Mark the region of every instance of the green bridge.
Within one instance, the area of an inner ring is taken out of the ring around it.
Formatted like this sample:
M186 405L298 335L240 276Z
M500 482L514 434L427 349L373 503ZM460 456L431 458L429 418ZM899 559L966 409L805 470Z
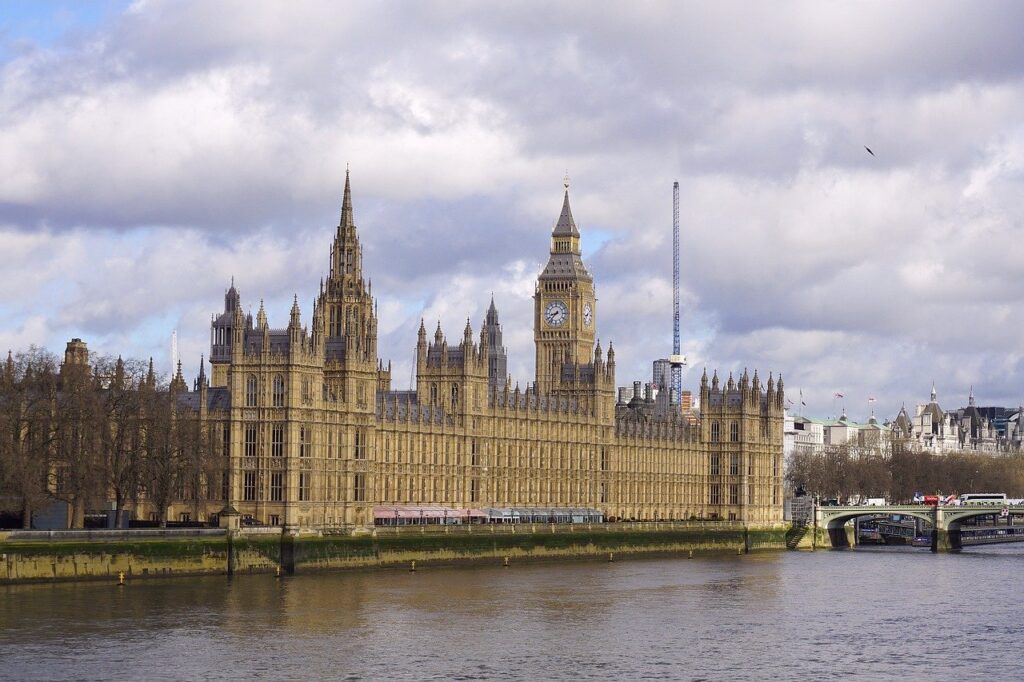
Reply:
M854 520L858 517L884 515L897 515L919 519L932 525L931 538L931 548L933 552L959 551L962 547L961 537L962 525L965 520L984 516L1001 515L1009 517L1024 516L1024 505L978 504L925 506L916 504L880 506L816 506L813 513L814 527L813 541L826 532L831 548L847 548L856 544Z

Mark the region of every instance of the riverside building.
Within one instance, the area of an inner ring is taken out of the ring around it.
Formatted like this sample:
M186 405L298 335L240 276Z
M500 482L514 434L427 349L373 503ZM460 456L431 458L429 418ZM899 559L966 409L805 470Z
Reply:
M411 391L392 391L390 368L378 358L376 305L363 273L362 252L354 219L350 183L347 175L342 210L330 250L330 271L322 282L307 330L296 299L286 328L271 328L261 302L256 318L243 314L240 294L233 283L211 325L210 377L203 368L189 393L179 370L173 383L195 407L226 462L221 489L224 502L210 501L208 515L223 509L255 522L294 528L365 526L425 510L461 519L485 518L487 509L548 510L552 517L572 518L576 509L589 518L655 520L713 518L765 524L782 520L783 381L744 373L738 380L701 377L699 420L684 419L679 410L638 397L626 402L616 401L614 348L597 341L599 314L594 279L581 258L581 235L573 219L566 185L561 212L552 231L549 260L537 279L534 300L535 380L524 390L509 383L498 311L493 299L477 334L468 321L460 337L449 340L439 326L430 335L421 321L416 346L416 388Z

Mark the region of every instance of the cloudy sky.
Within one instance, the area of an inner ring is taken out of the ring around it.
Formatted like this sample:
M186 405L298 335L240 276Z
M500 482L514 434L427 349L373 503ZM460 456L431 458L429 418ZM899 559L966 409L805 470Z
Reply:
M492 291L500 311L514 379L526 382L533 373L531 295L561 203L562 179L568 169L573 209L598 289L598 332L616 346L619 385L650 376L650 361L671 351L671 186L681 182L684 351L691 362L683 383L693 389L702 369L783 371L791 399L802 389L809 415L833 414L841 391L850 417L866 417L870 396L881 417L926 398L934 379L944 408L964 404L971 384L981 405L1024 402L1021 334L1024 311L1024 6L1019 3L510 3L148 2L4 3L0 20L0 349L40 344L59 352L69 337L82 336L94 351L153 358L167 371L171 330L177 329L182 358L191 377L208 345L210 319L233 275L247 308L265 299L272 326L285 326L292 295L297 293L307 322L337 222L346 163L351 166L356 218L380 311L381 354L394 362L395 387L406 388L420 316L458 338L468 315L477 330Z

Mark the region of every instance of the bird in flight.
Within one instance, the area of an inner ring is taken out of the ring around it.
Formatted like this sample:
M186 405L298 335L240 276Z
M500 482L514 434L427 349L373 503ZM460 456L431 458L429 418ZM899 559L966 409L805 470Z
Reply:
M874 153L869 147L865 146L864 147L868 153L874 157L875 155Z

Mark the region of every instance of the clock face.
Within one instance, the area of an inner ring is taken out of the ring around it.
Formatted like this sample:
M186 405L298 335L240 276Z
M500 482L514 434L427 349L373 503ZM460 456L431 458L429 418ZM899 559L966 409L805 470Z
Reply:
M590 304L586 303L583 308L583 319L585 326L589 327L591 325L593 317L592 308Z
M562 301L553 301L546 306L544 313L544 319L549 325L557 327L563 325L568 318L568 308Z

